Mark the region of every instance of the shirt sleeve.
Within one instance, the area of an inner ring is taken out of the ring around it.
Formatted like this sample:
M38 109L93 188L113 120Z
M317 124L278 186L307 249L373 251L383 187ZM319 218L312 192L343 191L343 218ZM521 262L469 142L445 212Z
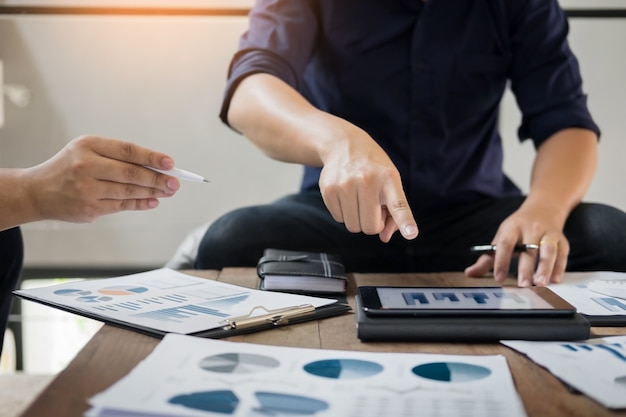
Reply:
M536 148L557 131L568 128L583 128L591 130L600 136L600 130L594 121L587 106L587 97L583 91L578 60L570 49L567 39L569 27L566 15L555 0L529 0L515 3L524 5L511 14L510 27L512 38L513 60L511 72L511 87L522 114L522 122L518 132L519 140L532 139Z
M297 90L311 54L318 32L318 20L311 0L258 0L249 14L249 27L246 33L240 38L239 47L230 64L227 83L220 113L221 120L228 125L227 114L233 94L238 85L245 77L257 73L267 73L276 76Z

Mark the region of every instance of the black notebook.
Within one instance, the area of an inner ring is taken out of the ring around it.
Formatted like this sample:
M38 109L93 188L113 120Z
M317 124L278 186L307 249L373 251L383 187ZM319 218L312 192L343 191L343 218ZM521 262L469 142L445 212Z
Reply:
M358 338L364 342L405 342L420 341L443 342L493 342L501 340L567 341L588 339L590 335L590 324L582 315L578 314L562 317L486 317L482 316L468 317L369 317L362 309L360 299L357 295L355 299L356 307L357 331Z
M269 248L265 250L257 266L257 273L261 281L259 288L265 290L320 294L342 294L346 292L347 279L344 266L339 255L325 253L296 251Z

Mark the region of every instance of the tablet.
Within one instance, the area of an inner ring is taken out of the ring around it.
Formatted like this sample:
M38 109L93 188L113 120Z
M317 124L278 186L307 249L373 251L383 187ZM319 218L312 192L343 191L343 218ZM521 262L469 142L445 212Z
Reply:
M576 308L546 287L401 287L379 286L362 286L357 288L362 308L368 316L466 316L470 315L489 316L534 316L538 315L551 316L570 316L576 313Z

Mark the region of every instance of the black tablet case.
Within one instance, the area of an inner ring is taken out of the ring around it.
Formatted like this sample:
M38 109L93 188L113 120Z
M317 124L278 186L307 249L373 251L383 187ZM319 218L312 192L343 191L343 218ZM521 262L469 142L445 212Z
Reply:
M626 326L626 315L592 315L582 314L589 322L591 326L598 327L621 327Z
M502 340L559 341L587 340L590 335L590 324L580 313L569 317L463 317L374 317L366 315L361 306L360 298L357 294L355 301L356 305L357 335L362 342L412 342L416 341L425 342L492 342Z

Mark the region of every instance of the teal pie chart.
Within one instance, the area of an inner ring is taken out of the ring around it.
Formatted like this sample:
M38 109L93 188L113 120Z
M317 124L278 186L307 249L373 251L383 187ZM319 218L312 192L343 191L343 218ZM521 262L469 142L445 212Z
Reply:
M88 296L84 296L78 297L75 300L79 302L90 303L108 302L113 300L113 298L108 296L86 295Z
M314 415L329 408L329 404L325 401L314 398L297 395L268 392L255 392L255 396L261 406L255 410L265 416L309 416Z
M469 382L479 380L487 377L491 374L491 370L483 366L458 362L435 362L433 363L428 363L416 366L412 370L413 374L423 378L442 382L455 383Z
M325 401L310 397L283 393L258 391L254 393L257 403L252 410L257 415L280 417L281 416L312 416L329 408L329 404ZM237 395L232 390L217 390L213 391L197 392L186 394L182 394L171 398L168 403L192 410L196 410L224 415L233 415L242 404Z
M87 290L73 289L60 289L55 291L54 292L55 295L64 296L86 296L91 294L91 291Z
M231 390L218 390L214 391L199 392L188 394L182 394L174 397L169 400L170 404L178 405L189 409L198 410L226 415L233 415L238 406L240 401L236 395Z
M304 366L304 371L312 375L332 379L357 379L366 378L377 374L383 371L383 366L375 362L355 359L329 359L312 362Z
M54 295L65 296L69 296L76 297L75 300L79 302L90 303L108 302L114 299L108 296L104 296L92 295L92 292L88 290L72 289L61 289L54 291Z

